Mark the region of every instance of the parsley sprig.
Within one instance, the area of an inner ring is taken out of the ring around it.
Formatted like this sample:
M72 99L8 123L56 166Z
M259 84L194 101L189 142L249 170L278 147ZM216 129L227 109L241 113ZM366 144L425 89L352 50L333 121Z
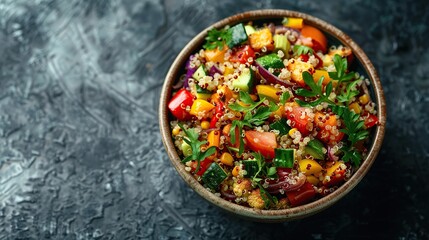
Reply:
M307 97L317 97L317 99L311 102L301 101L303 100L296 99L296 102L301 106L310 106L314 107L323 102L326 102L330 104L335 104L334 102L329 99L329 97L332 91L333 87L332 82L330 82L326 85L325 92L322 84L324 79L323 75L320 79L319 79L317 83L315 83L312 76L309 72L306 71L302 73L303 78L306 85L310 87L310 90L304 88L300 88L296 90L296 94L300 96Z
M347 161L351 161L355 166L359 166L362 159L362 155L357 150L355 147L356 143L367 138L370 133L364 129L364 121L359 118L360 116L347 108L347 107L335 105L330 107L333 112L342 118L345 126L345 128L340 130L340 131L345 133L350 144L351 145L346 145L341 149L344 153L343 160L347 162Z
M246 113L245 114L243 120L233 120L230 131L231 141L232 144L235 144L236 138L235 129L238 128L239 136L239 154L242 154L244 150L244 141L242 135L242 131L244 126L250 127L262 125L265 121L270 116L272 112L276 111L279 107L271 101L268 106L261 104L266 100L263 97L260 101L256 102L253 101L248 93L241 91L240 90L239 95L240 101L244 104L234 103L227 106L232 110Z
M204 160L206 158L215 153L216 149L216 147L212 146L208 148L203 152L200 150L201 146L207 143L207 141L198 141L199 135L196 130L192 128L190 129L185 129L182 124L178 123L179 127L183 130L186 135L187 136L182 139L189 145L190 145L192 151L192 155L190 155L183 159L182 162L183 163L193 160L197 161L197 166L194 173L198 172L200 168L200 162Z
M355 86L359 83L360 79L353 81L346 85L345 89L342 93L337 96L337 100L340 102L349 103L351 100L352 99L359 94L359 91L355 89Z
M303 55L308 54L313 54L313 49L309 47L302 45L294 45L293 50L295 56L299 56L305 54Z
M352 80L355 76L355 73L353 72L346 73L346 72L348 68L347 59L341 57L340 55L336 54L335 54L333 58L334 66L335 66L336 72L330 72L328 73L331 79L338 80L338 84L340 84L344 82Z
M203 46L204 49L210 50L218 48L220 50L222 50L226 41L227 42L229 41L227 40L231 38L231 33L226 29L224 29L218 30L214 28L210 30L209 30L205 39L207 41L206 42Z
M271 195L265 190L260 182L263 179L259 176L264 175L268 177L275 177L276 175L276 167L273 166L269 167L261 153L257 152L259 153L253 153L252 155L256 161L258 166L258 171L252 176L252 180L253 184L258 186L260 190L260 194L264 202L264 206L268 209L269 207L278 203L278 201L276 197Z

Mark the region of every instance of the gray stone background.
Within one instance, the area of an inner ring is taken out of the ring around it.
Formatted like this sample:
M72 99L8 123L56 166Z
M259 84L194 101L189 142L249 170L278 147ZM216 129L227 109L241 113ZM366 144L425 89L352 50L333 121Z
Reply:
M336 1L264 1L114 0L74 1L34 0L0 0L0 239L429 239L429 188L426 180L429 175L429 49L429 6L426 1L384 1L362 0ZM368 175L352 192L332 207L314 216L302 220L278 224L255 223L236 218L212 206L187 187L170 164L161 141L158 125L158 110L159 96L164 77L175 56L194 35L214 22L238 12L266 8L278 8L302 11L332 23L352 37L364 50L377 68L386 94L388 118L386 137L380 154Z

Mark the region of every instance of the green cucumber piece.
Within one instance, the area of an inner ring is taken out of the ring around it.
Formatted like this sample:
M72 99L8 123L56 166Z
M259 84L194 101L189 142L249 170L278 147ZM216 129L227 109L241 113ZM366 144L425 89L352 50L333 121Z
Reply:
M286 119L284 118L279 119L281 120L276 121L271 124L270 123L270 128L276 130L278 130L280 134L280 136L287 134L290 130L291 128L287 123Z
M276 148L275 151L275 156L273 160L273 165L276 167L292 168L294 164L295 158L295 149L290 149Z
M206 100L212 96L212 92L208 90L203 88L197 84L196 85L196 96L198 99L202 99Z
M254 27L250 25L246 25L245 28L246 33L248 36L257 31L255 29Z
M227 40L226 38L226 43L229 48L233 48L235 46L240 44L248 39L248 34L247 36L246 31L243 24L241 23L240 23L228 29L229 38Z
M310 155L314 157L316 159L324 159L324 154L323 150L324 146L319 140L316 139L312 139L314 140L309 141L307 145L305 147L305 153Z
M220 184L227 178L227 173L222 169L224 168L220 167L218 163L212 163L204 173L201 178L204 185L204 186L213 190L217 190L218 189Z
M274 46L275 50L282 50L287 56L289 49L290 51L290 44L288 40L286 35L279 35L277 34L273 36Z
M191 155L192 155L192 151L191 146L184 141L183 141L181 145L181 148L184 156L187 157Z
M276 53L272 53L256 59L256 63L257 62L266 69L273 68L273 69L280 68L284 68L284 65L282 60Z
M242 91L249 92L250 88L251 90L254 84L254 71L250 68L244 68L241 73L236 80L235 78L232 83L234 88L237 88L241 90Z
M197 69L192 76L193 79L197 80L197 81L206 76L207 76L206 70L205 69L203 65L200 65Z
M247 173L243 176L245 177L252 177L257 173L258 169L258 164L256 160L246 160L242 161L243 166L243 170L247 171L245 172Z

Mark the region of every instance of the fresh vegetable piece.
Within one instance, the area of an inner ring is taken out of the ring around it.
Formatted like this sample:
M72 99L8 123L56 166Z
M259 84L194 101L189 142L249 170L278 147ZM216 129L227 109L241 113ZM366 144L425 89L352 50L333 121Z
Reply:
M368 131L364 129L364 121L359 119L361 117L357 114L351 111L347 108L343 106L333 105L335 106L331 106L331 110L336 114L341 117L345 126L345 128L340 130L347 135L348 139L351 143L352 148L358 141L360 141L365 139L368 137L369 133Z
M286 35L282 35L276 34L273 36L274 44L274 49L276 50L280 50L284 52L287 58L288 54L288 53L290 49L290 43L288 40Z
M208 168L213 161L211 159L207 158L200 162L200 166L198 171L196 173L195 171L198 165L198 163L197 161L193 161L191 165L191 169L196 175L201 176L204 174L204 173Z
M253 62L253 58L255 57L255 53L253 49L248 45L244 45L233 52L233 54L230 59L231 62L238 62L244 64L248 62L251 63Z
M321 142L316 139L312 139L314 140L309 141L307 145L306 147L305 145L305 153L311 155L313 158L322 160L323 159L325 158L323 149L324 147L324 146Z
M241 90L242 91L249 92L249 90L253 87L254 81L254 73L252 69L250 68L244 68L241 73L237 79L234 79L232 83L234 88L237 88Z
M332 80L329 76L329 74L326 70L316 69L314 73L313 74L313 78L315 82L315 83L319 82L317 81L323 77L324 81L323 79L322 85L325 86Z
M274 156L273 162L274 166L278 167L287 168L292 168L294 164L295 158L295 154L296 150L294 149L289 149L277 148L273 151L275 151L275 158Z
M191 118L190 112L186 111L186 107L190 107L193 105L194 99L193 95L190 92L185 89L181 89L173 96L168 105L168 107L170 111L174 116L176 118L181 121L188 120Z
M196 116L204 116L215 107L215 106L205 100L201 99L196 99L193 103L191 107L190 114Z
M197 69L192 76L196 81L197 79L197 81L206 76L207 76L206 70L205 69L203 65L200 65Z
M327 40L324 34L318 29L314 27L308 25L304 25L301 30L301 34L305 37L308 37L312 39L313 46L309 46L311 47L316 51L320 51L324 53L326 53L327 49Z
M290 127L287 123L286 119L285 118L281 118L281 119L270 124L270 127L271 129L279 131L279 135L281 136L287 134L291 128Z
M360 114L362 109L361 110L361 106L358 104L360 103L354 102L349 105L349 109L353 111L358 114Z
M319 163L312 159L303 159L298 162L299 164L299 166L300 172L304 173L307 176L314 174L320 173L321 172L323 168L322 167Z
M282 60L276 53L272 53L256 59L256 61L263 67L267 69L270 68L276 69L277 68L284 68L284 65Z
M337 54L333 57L333 60L336 71L334 72L329 72L329 75L332 79L337 80L338 80L338 85L339 85L344 82L352 80L355 76L355 73L353 72L348 72L347 74L348 68L347 60L342 58Z
M222 131L223 136L225 136L226 140L226 142L230 145L235 148L238 148L240 145L240 133L238 128L234 128L234 129L231 128L232 124L228 124L226 125L225 125ZM234 134L232 135L231 136L231 131L234 131ZM234 139L230 139L232 138L233 135L234 137Z
M303 87L307 84L306 83L304 77L304 73L307 72L310 76L312 81L314 80L313 79L311 75L314 71L314 66L309 63L301 61L294 59L290 59L287 68L291 73L291 79L298 84Z
M378 123L378 119L376 115L370 114L369 114L365 117L364 118L364 125L366 129L370 128L374 126Z
M212 92L206 89L201 88L197 83L196 88L196 95L197 99L202 99L207 101L212 95Z
M336 104L329 98L333 88L333 86L332 82L330 82L326 85L325 92L322 85L323 81L323 76L319 79L317 83L315 83L312 76L307 72L303 72L302 77L306 85L310 86L310 90L302 88L297 89L296 92L297 95L305 97L318 97L318 99L314 101L310 102L306 102L299 99L295 101L298 103L302 106L310 106L314 107L318 105L323 102L325 102L331 104Z
M324 186L332 186L336 185L340 183L344 180L346 172L346 167L344 163L345 162L339 161L334 164L334 165L327 169L324 180L322 182Z
M286 87L290 87L295 85L295 84L288 81L283 80L279 78L272 73L266 69L261 65L257 62L255 61L254 63L258 70L259 75L269 83L275 84L279 84Z
M306 176L307 183L308 182L312 184L312 185L316 186L318 185L320 181L319 178L316 177L312 175L308 175L310 176Z
M277 148L277 143L275 134L271 132L261 132L250 130L245 132L245 138L250 149L256 152L257 152L261 153L264 157L268 159L272 159L275 155L274 149Z
M264 48L267 50L273 50L274 47L273 42L273 36L269 28L264 28L262 29L257 31L251 34L249 37L250 44L252 48L258 51Z
M298 189L293 191L286 192L287 197L289 201L293 207L302 205L307 203L313 199L316 195L316 191L311 183L307 182L305 184Z
M217 190L218 189L220 184L227 178L227 174L222 167L219 166L219 164L214 162L208 168L204 173L201 178L204 185L204 186L213 190Z
M225 40L228 47L231 48L247 40L248 38L243 24L241 23L238 24L232 27L227 30L229 35L229 37Z
M258 164L256 160L246 160L242 161L243 170L247 171L246 172L246 174L244 174L244 177L250 177L250 178L254 176L258 171Z
M249 25L245 25L245 28L244 26L247 35L249 36L255 32L256 32L255 28L253 26Z
M312 48L307 46L295 44L293 48L294 56L299 56L304 55L308 56L309 54L313 55L313 50Z
M303 19L301 18L299 18L285 17L282 22L283 26L293 28L300 29L304 26Z
M227 46L223 46L220 50L220 48L210 49L205 50L204 55L205 58L207 62L212 62L223 63L225 60L225 53L227 52L228 48Z
M260 98L268 98L266 99L276 102L274 103L278 103L281 96L276 93L280 93L280 90L272 86L268 85L257 85L256 88L256 90Z
M192 150L190 145L184 141L183 141L181 145L181 149L184 156L187 157L192 155Z
M229 166L233 166L234 159L232 155L231 154L227 152L223 152L220 158L220 162L224 164Z
M218 130L214 130L210 131L210 132L207 137L207 140L209 144L208 146L210 147L212 146L219 147L220 143L220 131Z
M324 114L320 112L316 112L315 115L314 120L315 126L319 129L317 136L320 140L328 144L333 145L337 143L343 139L344 133L340 131L339 130L339 129L335 115L325 114Z
M353 60L353 56L352 51L349 47L340 46L340 47L334 49L330 49L329 52L327 56L334 57L332 56L338 55L342 57L342 58L346 58L348 63L350 64Z
M311 122L314 120L307 113L312 111L308 108L304 107L295 107L290 110L286 109L286 116L290 122L290 127L295 128L299 131L302 135L307 136L313 128Z
M216 125L219 120L224 114L224 106L223 102L219 101L218 101L216 102L215 103L216 107L215 108L215 113L212 118L210 122L210 128L216 128Z

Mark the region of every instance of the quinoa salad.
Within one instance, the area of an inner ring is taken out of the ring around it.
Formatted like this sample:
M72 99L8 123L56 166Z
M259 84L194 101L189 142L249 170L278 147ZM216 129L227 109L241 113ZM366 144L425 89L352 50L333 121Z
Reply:
M352 69L353 53L347 46L330 46L323 31L306 24L301 18L285 18L277 23L269 22L258 24L248 22L209 30L201 49L192 54L184 67L183 74L174 87L168 105L172 138L186 170L207 189L225 200L255 209L286 209L309 203L332 193L352 176L366 157L371 128L378 124L377 114L368 90L369 80Z

